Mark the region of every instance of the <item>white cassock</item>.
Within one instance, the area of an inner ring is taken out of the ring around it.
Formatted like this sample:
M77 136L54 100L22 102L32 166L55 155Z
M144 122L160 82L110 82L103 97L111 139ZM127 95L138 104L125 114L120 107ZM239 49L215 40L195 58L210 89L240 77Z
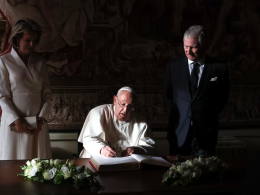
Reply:
M100 154L101 148L107 145L106 141L110 141L109 142L113 149L117 152L117 156L120 156L121 152L127 148L133 146L142 148L146 154L152 154L154 151L154 146L155 142L151 137L151 131L144 119L138 113L132 112L131 119L127 122L123 122L118 120L114 114L114 106L111 104L107 104L96 107L90 111L86 119L78 140L79 142L83 143L84 148L79 156L82 158L88 158L92 155L96 155Z
M38 157L44 159L52 158L50 143L49 132L47 123L43 124L42 129L38 135L28 135L25 133L20 133L16 131L11 131L10 126L16 119L29 116L38 116L48 120L49 111L51 106L50 97L51 99L51 91L49 85L48 71L44 60L36 54L30 54L28 65L27 67L18 55L16 51L12 49L11 53L5 55L0 57L0 105L2 109L2 113L0 133L0 160L23 159L29 159Z

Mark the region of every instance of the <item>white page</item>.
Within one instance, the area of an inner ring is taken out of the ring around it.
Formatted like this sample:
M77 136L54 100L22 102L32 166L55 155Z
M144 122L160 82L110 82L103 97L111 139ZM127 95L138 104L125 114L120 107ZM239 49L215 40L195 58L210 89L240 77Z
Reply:
M30 124L33 129L36 129L37 127L37 123L36 116L31 116L33 117L27 117L23 118L28 122L26 123Z
M147 162L147 164L151 164L156 165L167 167L171 167L172 164L169 162L160 157L158 157L146 155L132 154L133 157L139 162Z
M93 155L93 158L101 165L109 165L118 164L122 164L137 163L137 162L134 158L130 156L126 157L106 157L102 155Z

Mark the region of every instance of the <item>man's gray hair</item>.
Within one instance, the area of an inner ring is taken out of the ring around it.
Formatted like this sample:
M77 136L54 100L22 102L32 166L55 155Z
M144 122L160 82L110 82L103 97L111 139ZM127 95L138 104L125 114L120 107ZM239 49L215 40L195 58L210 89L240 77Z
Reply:
M184 39L193 38L198 38L198 41L201 46L205 46L204 45L206 41L206 36L203 26L199 25L195 25L190 27L185 31L183 39L184 37Z
M11 38L11 43L14 47L18 47L17 46L18 41L22 38L24 31L29 31L36 32L38 35L38 41L39 41L42 34L42 30L38 23L31 19L25 18L24 19L18 20L15 24L12 29Z

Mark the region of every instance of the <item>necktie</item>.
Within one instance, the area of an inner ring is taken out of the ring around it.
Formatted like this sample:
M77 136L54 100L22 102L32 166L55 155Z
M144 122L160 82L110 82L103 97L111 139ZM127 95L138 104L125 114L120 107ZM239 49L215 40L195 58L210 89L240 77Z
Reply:
M198 70L199 64L196 62L194 62L193 64L193 68L190 76L191 89L192 95L193 97L196 92L198 83Z

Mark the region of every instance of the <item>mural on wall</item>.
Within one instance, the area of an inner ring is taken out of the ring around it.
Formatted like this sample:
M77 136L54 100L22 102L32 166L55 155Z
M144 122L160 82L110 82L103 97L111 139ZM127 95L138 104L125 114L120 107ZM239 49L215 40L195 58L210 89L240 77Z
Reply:
M82 124L85 120L88 113L92 108L102 104L113 103L113 95L115 95L119 87L119 86L110 87L106 86L101 86L99 87L53 87L52 107L49 115L49 119L48 124L51 129L78 129L82 128ZM135 87L136 91L138 95L137 99L136 108L137 112L144 114L154 128L164 128L167 122L167 114L163 107L164 101L161 95L162 91L157 87L151 87L145 88L139 87Z
M44 34L36 50L46 59L53 88L53 105L50 115L51 128L79 128L91 108L101 104L111 102L113 94L109 93L103 94L104 91L113 89L117 86L129 85L135 86L140 93L139 111L143 112L152 124L167 124L167 117L162 96L161 82L166 64L169 59L184 56L182 41L183 32L191 25L200 24L204 26L208 35L208 55L226 62L230 70L232 89L230 99L226 109L221 116L223 123L237 124L241 122L251 122L255 124L260 121L259 106L259 85L260 63L256 56L260 52L259 23L260 2L256 0L231 0L227 1L221 0L89 0L1 0L0 5L1 12L11 26L19 19L26 17L33 19L41 25ZM5 42L4 49L8 49L8 33L5 32ZM102 100L97 98L110 94L109 98Z

